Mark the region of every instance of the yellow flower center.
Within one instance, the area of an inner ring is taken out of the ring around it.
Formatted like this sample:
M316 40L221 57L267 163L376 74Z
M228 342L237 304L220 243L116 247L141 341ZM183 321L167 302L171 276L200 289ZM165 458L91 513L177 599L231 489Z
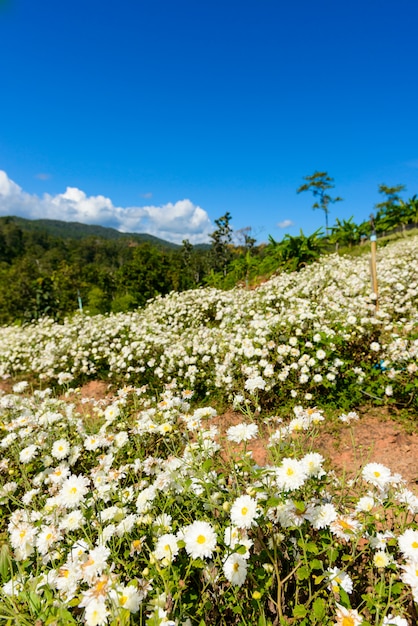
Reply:
M239 569L239 565L236 561L236 563L234 563L233 568L234 572L237 572Z
M128 598L127 597L125 594L124 596L122 596L119 600L120 605L122 606L126 603Z
M241 513L244 517L248 512L248 509L245 507L243 507L241 511Z
M288 468L287 468L286 472L288 476L290 476L294 474L294 470L290 467Z
M197 543L200 544L204 544L206 541L206 539L204 535L199 535L197 538Z
M72 487L70 490L71 495L72 494L76 494L77 493L77 489L76 487Z
M355 623L354 618L353 618L349 616L344 616L342 619L341 626L355 626Z
M377 478L381 476L379 475L381 475L379 471L375 471L374 474L374 476Z
M341 519L340 521L339 519L339 524L342 529L347 530L352 530L352 525L346 521Z
M418 542L416 541L415 540L412 544L412 546L414 549L418 548Z

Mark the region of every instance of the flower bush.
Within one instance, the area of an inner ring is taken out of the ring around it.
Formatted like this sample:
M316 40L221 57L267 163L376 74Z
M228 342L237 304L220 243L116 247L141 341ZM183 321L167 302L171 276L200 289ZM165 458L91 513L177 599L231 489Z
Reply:
M175 625L233 624L282 625L411 625L418 622L418 497L407 488L402 478L380 463L369 463L350 481L341 478L314 448L317 426L336 411L347 428L358 416L352 409L365 400L408 407L417 406L417 241L387 248L379 264L379 305L370 295L370 283L366 261L330 257L298 273L278 276L254 291L203 289L156 299L136 313L91 317L77 315L60 326L48 319L20 328L0 328L0 375L25 379L14 385L13 392L0 394L0 536L0 619L4 624ZM113 383L113 395L91 403L88 417L75 385L94 376ZM242 420L221 437L216 425L220 403L233 405ZM247 445L262 434L267 438L268 461L262 467L255 464Z

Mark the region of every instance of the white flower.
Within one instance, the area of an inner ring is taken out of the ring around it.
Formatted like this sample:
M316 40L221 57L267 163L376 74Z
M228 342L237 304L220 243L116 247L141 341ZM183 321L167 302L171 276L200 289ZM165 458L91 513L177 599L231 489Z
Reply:
M111 424L120 414L120 410L118 404L112 404L107 407L106 408L104 412L104 416L107 424Z
M373 559L373 563L377 569L383 569L385 568L393 562L393 558L388 553L383 550L379 550L374 554Z
M330 529L332 533L336 536L340 538L348 541L352 539L359 534L361 527L360 523L356 520L347 515L343 515L336 518L330 525Z
M86 626L102 626L107 624L107 619L109 612L106 607L104 600L100 599L93 598L88 604L85 610L84 618Z
M86 560L82 565L83 577L84 581L91 583L97 576L102 574L104 570L107 566L107 559L110 554L110 550L106 546L100 545L89 551L87 562Z
M70 475L62 484L58 497L61 504L65 507L70 509L75 508L83 501L85 496L88 491L89 479L81 475L78 476L74 475Z
M251 528L256 522L255 520L258 515L257 505L257 501L249 495L244 495L237 498L232 505L230 515L232 524L239 528Z
M409 528L403 534L398 537L399 548L402 553L406 559L410 559L418 564L418 530L416 530Z
M183 529L183 534L186 552L194 559L199 558L211 558L217 543L217 537L215 532L210 523L203 521L195 521Z
M54 457L59 460L64 459L69 454L70 450L70 445L68 441L64 439L59 440L55 441L52 447L51 454Z
M154 553L155 557L159 560L167 559L169 563L172 562L178 553L179 550L178 545L178 539L174 534L168 533L163 535L159 538L155 547Z
M402 617L398 616L394 616L392 614L385 616L382 623L382 626L408 626L408 623L406 619Z
M276 469L276 483L279 490L286 491L294 490L300 488L304 483L308 476L307 469L303 462L296 459L288 458L284 458L280 467Z
M306 469L308 476L317 477L319 478L326 474L324 470L323 471L322 464L325 459L321 454L312 452L305 455L301 461Z
M363 479L367 482L374 485L382 490L386 488L391 481L391 470L382 464L378 463L369 463L363 468L362 473Z
M335 626L359 626L362 624L363 620L361 616L356 609L348 609L337 603L336 602L337 609L336 613L337 621L335 622Z
M245 385L245 389L252 393L257 389L261 389L262 390L264 389L266 384L262 377L260 376L255 376L257 377L250 378L246 380Z
M132 613L138 612L141 601L141 596L138 590L134 586L130 585L124 586L118 584L116 590L111 590L109 595L116 603L116 605L130 611Z
M230 427L227 431L227 439L238 444L256 437L258 432L258 426L255 424L248 424L242 423L235 426Z
M25 464L28 463L36 456L38 448L39 447L34 444L32 444L21 450L19 457L21 463Z
M352 593L353 589L353 582L350 576L345 572L336 567L328 569L328 577L331 584L327 587L335 593L339 593L339 589L341 588L348 594Z
M380 350L380 344L377 342L372 342L370 345L370 349L374 352L379 352Z
M246 579L247 571L247 562L241 555L237 554L230 554L224 562L223 567L224 574L227 580L233 585L238 586L242 586Z
M356 506L355 510L358 512L370 512L373 508L375 505L375 501L373 497L368 495L360 498Z
M56 528L51 526L43 525L41 529L38 533L36 540L36 546L39 554L44 555L48 553L53 545L53 544L62 539L62 535Z
M63 530L78 530L81 526L85 524L85 518L80 510L73 510L66 515L62 518L59 524L59 528Z
M329 503L327 503L314 507L308 507L306 514L307 519L310 521L315 529L319 529L324 528L330 525L337 517L337 512L333 504Z

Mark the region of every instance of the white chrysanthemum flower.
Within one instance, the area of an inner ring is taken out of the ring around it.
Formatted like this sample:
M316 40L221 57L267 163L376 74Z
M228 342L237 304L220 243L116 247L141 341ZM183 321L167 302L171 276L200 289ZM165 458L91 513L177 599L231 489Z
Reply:
M69 467L64 463L59 464L48 476L48 482L55 484L60 484L69 476L70 472Z
M68 441L64 439L59 440L55 441L52 447L51 454L55 459L61 460L68 456L70 449L70 445Z
M24 464L29 463L36 456L38 448L38 446L34 444L32 444L26 447L27 448L22 449L19 455L20 462Z
M305 455L301 461L301 462L306 469L308 476L320 478L326 474L322 466L325 459L321 454L312 452Z
M372 342L370 345L370 350L372 350L374 352L379 352L380 350L380 344L377 342Z
M366 495L366 496L361 497L358 502L355 509L358 512L371 512L373 508L375 505L375 501L373 497L371 496Z
M51 526L43 525L38 534L36 540L36 546L39 554L44 555L48 553L54 544L62 539L62 535L57 528Z
M15 556L17 560L23 560L33 553L37 531L35 527L26 522L22 522L11 528L10 533L10 542L15 551Z
M248 424L242 423L235 426L230 427L227 431L227 438L228 440L239 444L250 440L257 437L258 431L258 426L255 424Z
M83 580L90 583L99 575L101 575L107 566L107 560L110 554L110 549L103 545L100 545L89 551L87 560L82 564Z
M103 626L107 624L108 620L109 612L103 599L99 599L93 598L88 604L85 609L84 622L86 626Z
M111 424L120 414L120 410L118 404L112 404L107 407L106 408L104 412L104 417L107 423L107 424Z
M409 528L403 534L398 537L398 542L399 548L405 558L413 561L418 564L418 530L416 530Z
M308 506L305 516L312 524L315 529L319 529L327 527L337 518L337 511L332 503L327 503L312 507Z
M289 458L284 458L280 467L276 468L276 483L279 490L284 491L289 491L297 489L303 486L308 476L306 466L300 460Z
M238 586L242 586L246 579L247 571L247 562L241 555L237 554L230 554L224 562L223 567L223 571L226 579L233 585Z
M74 475L70 475L62 484L58 497L60 502L64 507L72 509L77 507L83 500L88 491L89 483L89 479L81 475L78 476Z
M346 414L344 413L340 415L338 419L342 422L345 423L349 423L353 421L357 421L359 420L359 416L356 412L352 411Z
M67 514L60 520L59 527L60 529L69 531L76 530L80 528L84 525L86 521L83 514L80 510L77 509L72 511Z
M363 623L363 619L356 609L348 609L337 603L336 604L337 609L336 614L337 621L335 622L335 626L359 626Z
M350 576L345 572L341 570L337 567L332 568L328 569L328 577L331 584L327 587L335 593L339 593L341 587L346 593L351 594L353 590L353 582Z
M362 473L363 479L367 482L377 487L382 490L386 488L391 482L391 470L382 464L373 462L368 464L363 468Z
M382 623L382 626L409 626L408 621L404 618L400 616L394 616L391 614L386 616L385 616Z
M373 559L373 563L375 567L379 569L383 569L389 566L393 561L393 559L390 554L389 554L383 550L379 550L374 554Z
M178 545L178 540L175 534L170 533L166 533L159 538L156 544L154 552L155 557L159 560L167 559L168 562L172 562L177 555L179 550Z
M194 559L199 558L211 558L217 543L217 537L215 532L210 523L203 521L196 521L184 528L182 533L184 538L186 552Z
M351 540L358 535L361 529L361 526L359 522L349 516L340 516L330 524L330 529L333 534L338 537L347 541Z
M257 389L263 390L264 389L266 384L264 380L261 376L256 376L246 380L244 387L245 389L251 393L253 393Z
M232 505L230 515L232 524L239 528L250 528L256 524L256 518L258 515L257 501L249 495L244 495L237 498Z
M140 592L132 585L122 586L124 585L118 585L115 590L111 590L109 595L115 603L117 607L118 606L130 611L132 613L137 613L142 600Z

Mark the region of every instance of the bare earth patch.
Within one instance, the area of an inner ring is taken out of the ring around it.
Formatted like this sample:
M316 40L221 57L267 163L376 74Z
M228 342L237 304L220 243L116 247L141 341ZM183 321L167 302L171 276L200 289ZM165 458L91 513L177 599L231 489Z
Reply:
M334 469L351 477L357 474L363 466L370 462L378 462L388 467L392 473L399 473L407 483L410 489L418 494L418 433L408 434L402 425L392 420L385 408L375 408L361 415L359 420L347 425L341 424L335 432L331 434L326 431L326 427L320 429L320 433L313 443L314 451L320 452L330 463ZM220 429L220 442L225 449L228 456L239 453L243 448L226 440L226 432L229 427L246 420L241 414L230 411L210 421ZM254 461L261 466L269 462L266 444L268 440L267 436L248 443L247 450L251 450Z

